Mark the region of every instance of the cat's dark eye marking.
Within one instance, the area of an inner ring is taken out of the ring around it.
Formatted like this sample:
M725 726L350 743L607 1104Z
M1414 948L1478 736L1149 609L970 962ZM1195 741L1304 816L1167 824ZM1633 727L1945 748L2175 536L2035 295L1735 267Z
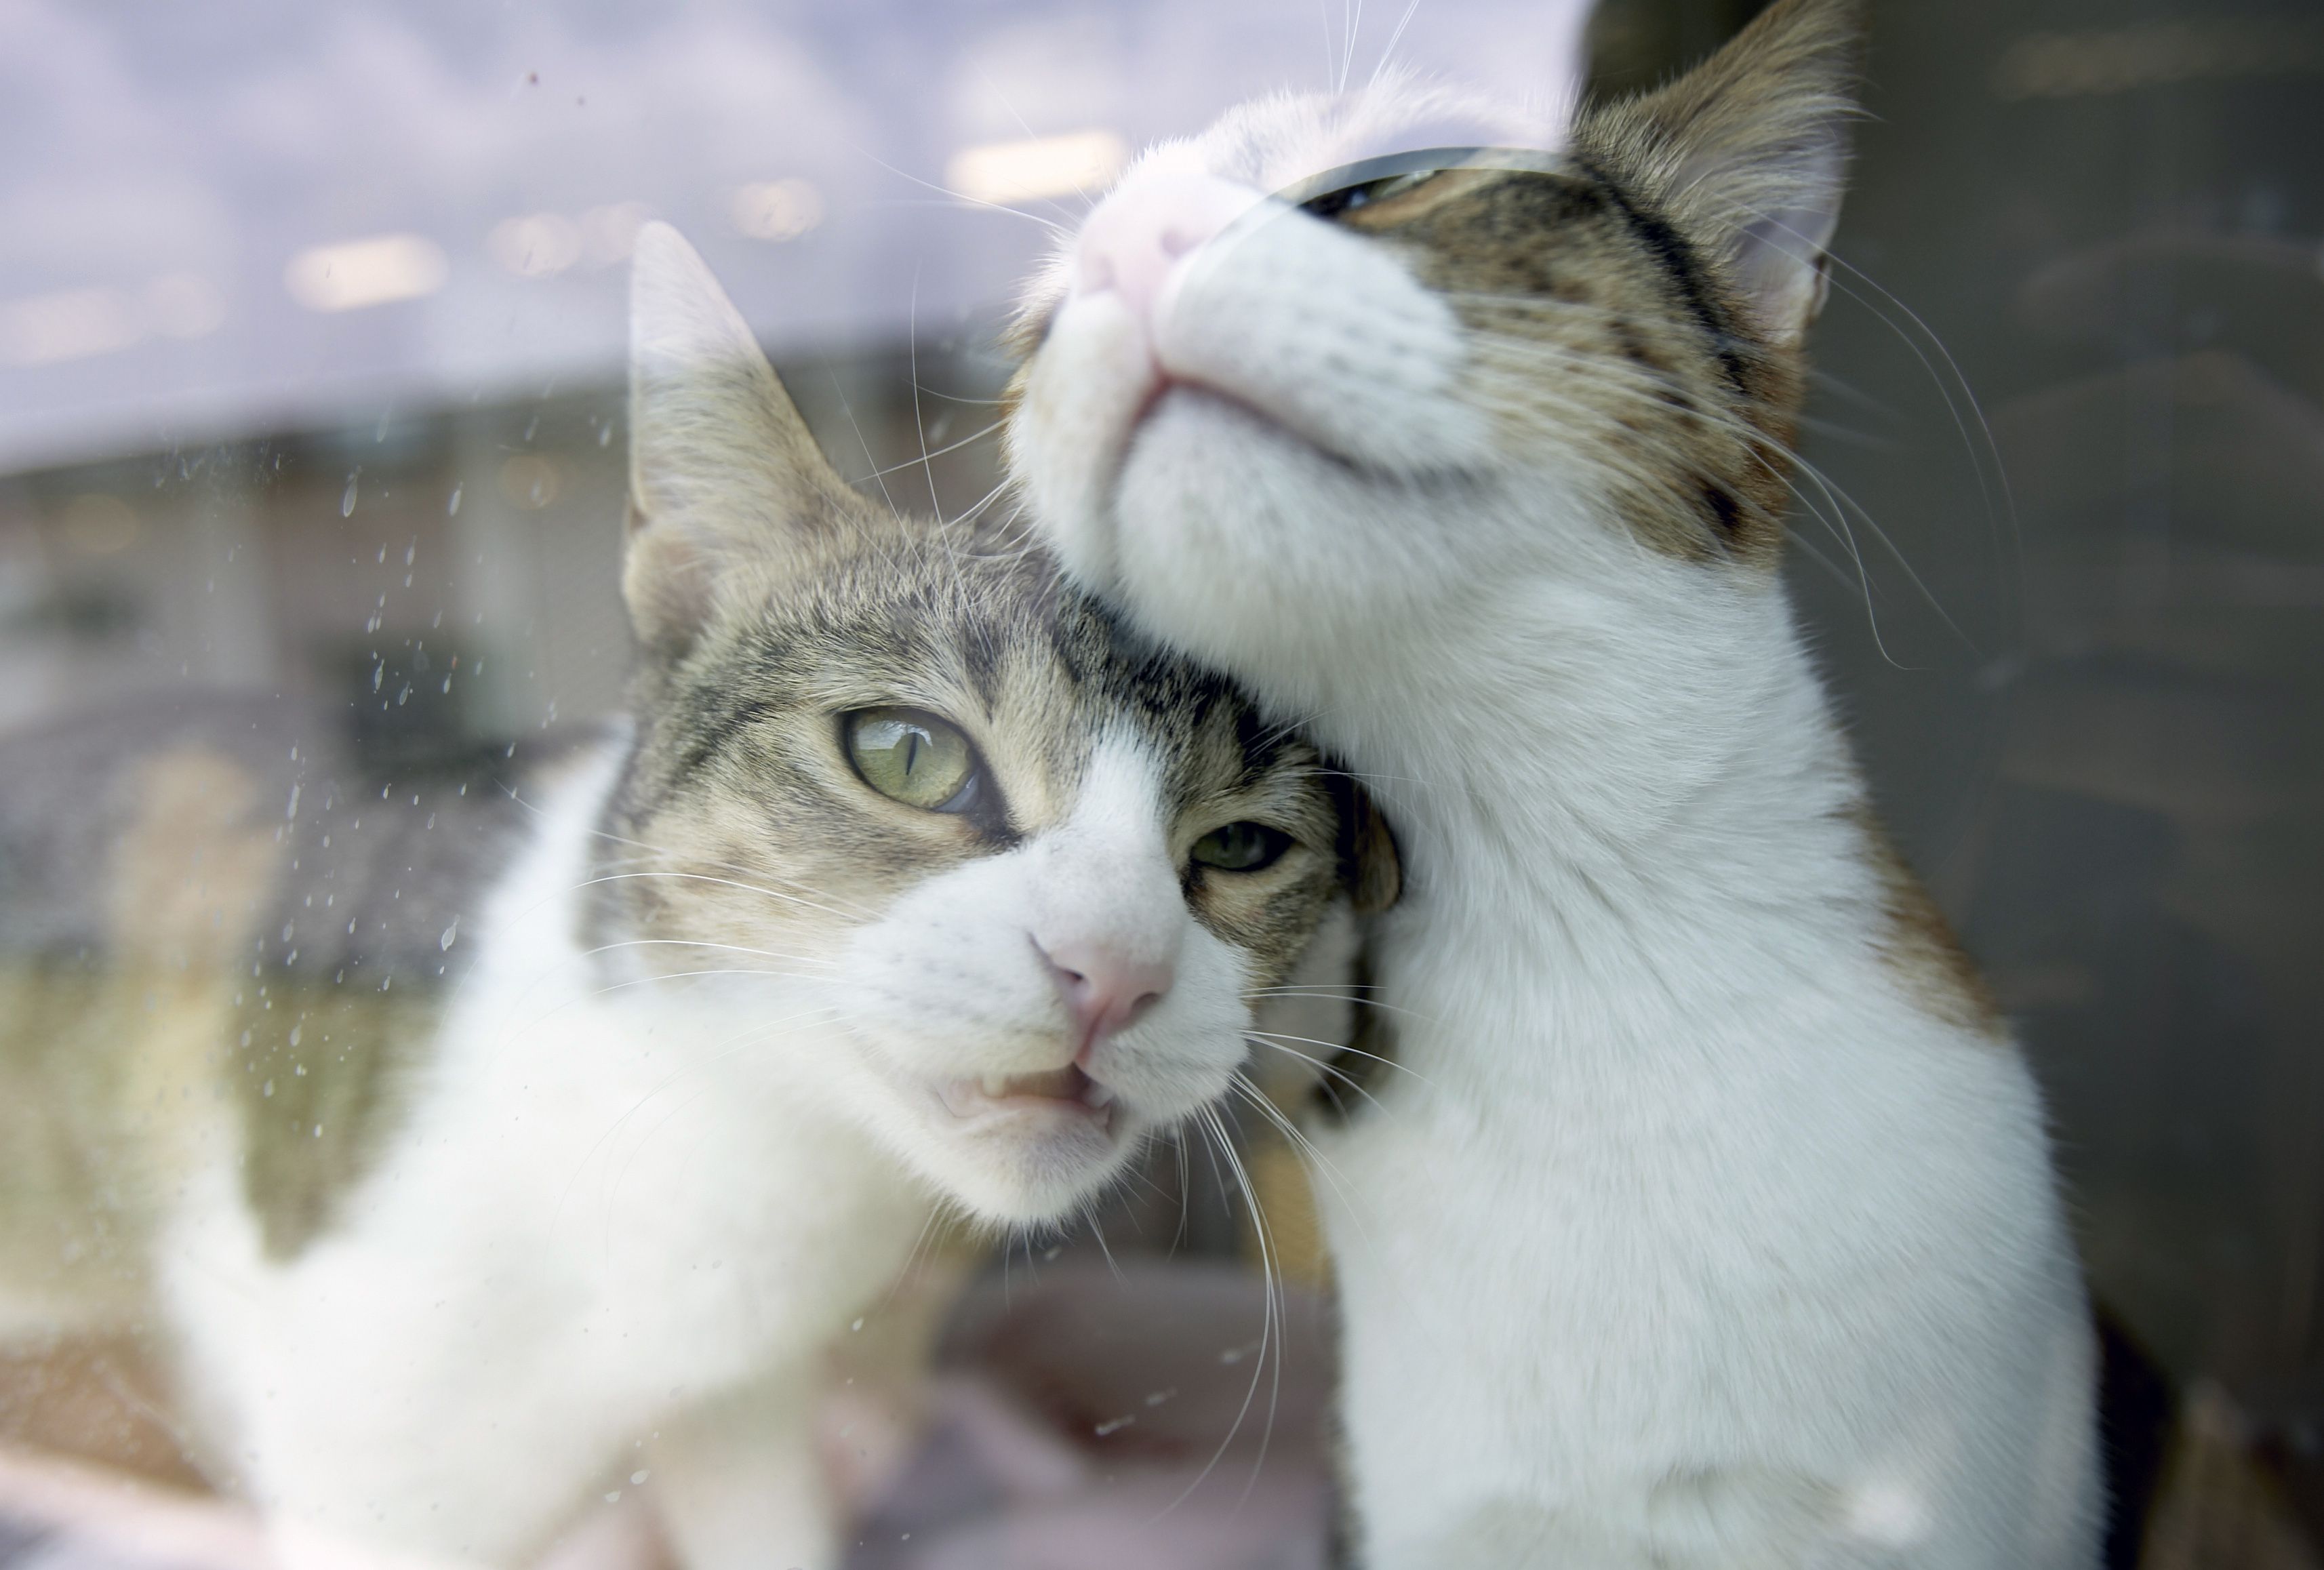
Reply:
M1533 150L1472 146L1442 146L1415 149L1369 159L1322 172L1276 192L1276 200L1330 221L1423 186L1437 175L1460 170L1501 170L1561 173L1569 168L1563 157Z
M1706 335L1730 385L1740 392L1748 390L1747 371L1724 312L1715 302L1700 257L1692 245L1662 216L1634 202L1618 183L1591 161L1576 161L1580 171L1592 180L1628 226L1634 236L1670 278L1687 309Z
M1332 219L1415 188L1442 171L1438 170L1416 171L1342 187L1301 202L1302 209L1316 217Z
M1294 842L1290 835L1254 821L1243 820L1224 825L1197 839L1190 853L1190 860L1197 865L1225 872L1244 873L1260 871L1279 860Z
M1740 520L1740 505L1737 497L1722 485L1706 481L1702 486L1703 498L1712 515L1715 528L1722 539L1733 536L1738 530Z
M849 712L840 716L844 748L851 763L866 786L892 799L927 811L963 816L980 816L985 771L973 744L959 728L932 713L906 707L883 707Z

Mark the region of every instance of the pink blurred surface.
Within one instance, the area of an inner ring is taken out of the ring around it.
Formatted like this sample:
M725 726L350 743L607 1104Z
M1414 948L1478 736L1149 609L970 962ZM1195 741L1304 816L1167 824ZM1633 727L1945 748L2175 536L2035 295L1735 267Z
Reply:
M836 1490L853 1515L849 1570L1323 1570L1329 1558L1333 1502L1323 1435L1331 1371L1324 1307L1313 1295L1289 1289L1271 1309L1257 1277L1229 1265L1132 1260L1117 1268L1077 1261L984 1279L960 1303L924 1399L918 1433L872 1436L862 1404L834 1400L824 1434ZM0 1570L258 1570L284 1559L258 1518L244 1505L57 1455L0 1448ZM666 1570L650 1486L589 1508L534 1570ZM413 1562L361 1546L291 1544L300 1570L410 1570Z

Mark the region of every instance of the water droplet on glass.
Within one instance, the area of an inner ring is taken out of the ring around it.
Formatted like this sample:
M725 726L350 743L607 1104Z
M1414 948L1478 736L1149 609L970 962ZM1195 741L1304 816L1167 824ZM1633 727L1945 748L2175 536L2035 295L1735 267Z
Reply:
M340 510L343 517L350 516L356 503L358 470L350 474L341 500Z
M456 483L450 494L447 504L447 515L456 515L461 504L463 486Z
M458 923L456 917L450 925L444 930L439 938L439 950L448 951L456 939L457 927Z

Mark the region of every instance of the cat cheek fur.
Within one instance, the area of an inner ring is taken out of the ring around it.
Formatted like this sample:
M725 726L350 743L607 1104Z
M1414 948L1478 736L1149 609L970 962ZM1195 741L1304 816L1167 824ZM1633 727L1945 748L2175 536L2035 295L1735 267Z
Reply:
M839 988L850 1000L850 1033L870 1060L862 1113L899 1159L989 1219L1012 1224L1056 1220L1126 1161L1145 1131L1171 1122L1224 1094L1243 1053L1245 959L1192 918L1161 831L1159 763L1144 746L1112 739L1096 748L1070 816L1008 853L978 859L927 881L857 933L843 958ZM985 1076L1050 1072L1075 1059L1075 1035L1047 956L1094 946L1168 972L1168 988L1126 1029L1098 1040L1083 1067L1112 1097L1103 1120L1044 1108L957 1113L944 1096L945 1086Z

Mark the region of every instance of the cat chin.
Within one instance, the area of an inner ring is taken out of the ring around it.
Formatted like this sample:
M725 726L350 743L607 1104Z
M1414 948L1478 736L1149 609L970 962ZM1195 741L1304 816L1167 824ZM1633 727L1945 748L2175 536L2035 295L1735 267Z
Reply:
M1069 569L1124 605L1147 631L1200 656L1247 673L1253 660L1297 667L1315 656L1318 632L1333 628L1369 638L1423 616L1486 565L1430 524L1432 512L1460 504L1474 514L1480 481L1402 482L1365 471L1326 452L1259 411L1198 386L1178 385L1158 399L1130 445L1102 518L1051 532ZM1281 614L1287 602L1301 606L1297 617ZM1102 550L1074 537L1102 536Z
M1012 1097L988 1103L964 1114L954 1111L941 1094L932 1092L918 1131L902 1147L909 1163L961 1205L987 1222L1007 1225L1038 1224L1062 1219L1114 1178L1135 1145L1141 1122L1119 1103L1098 1109L1077 1104L1037 1104L1032 1098Z

